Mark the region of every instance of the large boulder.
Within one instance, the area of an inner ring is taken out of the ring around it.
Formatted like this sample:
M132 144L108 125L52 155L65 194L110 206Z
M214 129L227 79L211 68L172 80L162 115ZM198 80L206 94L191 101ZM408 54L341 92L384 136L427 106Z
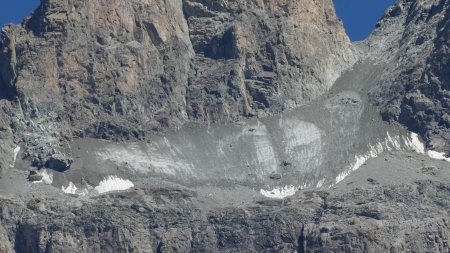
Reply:
M68 170L73 162L73 159L64 155L60 154L55 154L48 158L45 166L50 169L62 172Z

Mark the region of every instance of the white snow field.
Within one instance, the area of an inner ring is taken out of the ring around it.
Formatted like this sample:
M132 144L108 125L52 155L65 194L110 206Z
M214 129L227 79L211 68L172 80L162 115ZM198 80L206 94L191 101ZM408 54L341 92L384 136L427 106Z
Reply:
M14 167L17 159L18 153L19 153L21 149L20 146L17 146L13 151L13 163L9 166L12 168Z
M429 150L427 153L427 155L431 158L441 160L446 160L444 161L450 162L450 158L445 156L445 153L437 152L438 151Z
M123 179L115 176L109 176L100 182L98 186L94 188L98 193L105 193L113 191L120 191L127 190L135 186L134 185L130 180Z

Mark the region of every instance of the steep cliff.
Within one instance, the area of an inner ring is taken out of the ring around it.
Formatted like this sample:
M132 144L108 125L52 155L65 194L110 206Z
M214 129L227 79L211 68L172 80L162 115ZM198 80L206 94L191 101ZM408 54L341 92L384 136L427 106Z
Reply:
M63 132L69 136L80 136L84 134L97 137L108 137L108 130L118 137L131 138L139 137L139 131L172 127L181 124L186 117L185 88L191 60L194 55L189 36L187 24L184 18L181 1L50 1L43 1L38 9L20 26L8 26L3 29L2 53L3 86L8 87L6 96L18 95L25 122L31 120L45 127L54 122L59 122L54 132Z
M188 23L191 40L196 54L194 61L193 73L189 80L187 99L188 103L188 116L210 121L228 121L243 115L265 115L269 112L276 113L301 105L322 94L330 87L343 70L355 61L347 36L335 14L332 1L206 1L184 1L184 8Z

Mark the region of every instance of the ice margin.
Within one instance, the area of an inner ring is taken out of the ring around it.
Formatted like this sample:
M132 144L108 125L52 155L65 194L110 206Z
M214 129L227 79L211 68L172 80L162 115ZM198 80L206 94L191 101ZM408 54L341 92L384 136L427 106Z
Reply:
M431 150L426 151L424 143L420 139L419 135L416 133L410 132L409 136L405 137L395 136L392 138L388 131L384 140L374 145L369 145L369 151L362 155L355 156L355 161L349 168L338 175L335 179L335 183L330 186L330 187L342 181L352 173L356 171L370 159L377 157L383 153L402 149L402 142L405 149L413 151L419 154L425 154L434 159L444 160L445 161L450 162L450 158L445 156L445 153L442 153ZM277 187L270 190L260 189L261 194L266 197L276 199L283 199L294 195L297 191L309 188L319 188L323 186L327 179L323 178L317 184L309 183L299 186L289 185L281 187Z

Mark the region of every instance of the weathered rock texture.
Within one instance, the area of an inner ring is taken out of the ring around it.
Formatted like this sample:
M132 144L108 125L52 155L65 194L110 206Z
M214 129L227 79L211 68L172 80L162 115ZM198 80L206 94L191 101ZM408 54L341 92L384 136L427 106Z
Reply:
M386 65L386 69L379 86L371 94L374 101L379 104L383 115L386 119L400 122L424 137L432 148L448 152L450 148L450 70L449 60L450 52L450 1L442 0L429 1L425 0L402 0L388 10L378 24L376 29L372 35L366 42L366 51L379 61Z
M252 115L256 113L277 112L303 104L323 93L329 88L344 69L354 62L347 37L340 22L336 17L331 1L310 1L306 0L290 1L213 1L189 0L184 2L184 11L187 19L192 45L196 53L187 90L187 112L190 118L197 118L214 121L225 121L238 118L242 115Z
M186 118L185 107L186 84L191 60L194 54L189 37L188 28L183 14L181 1L50 1L43 1L35 13L20 26L8 26L3 29L2 60L2 89L8 91L4 96L12 100L16 94L21 104L24 120L32 120L45 126L47 122L59 122L55 132L61 131L68 135L78 134L105 138L112 135L125 138L137 138L143 129L165 128L179 125Z

